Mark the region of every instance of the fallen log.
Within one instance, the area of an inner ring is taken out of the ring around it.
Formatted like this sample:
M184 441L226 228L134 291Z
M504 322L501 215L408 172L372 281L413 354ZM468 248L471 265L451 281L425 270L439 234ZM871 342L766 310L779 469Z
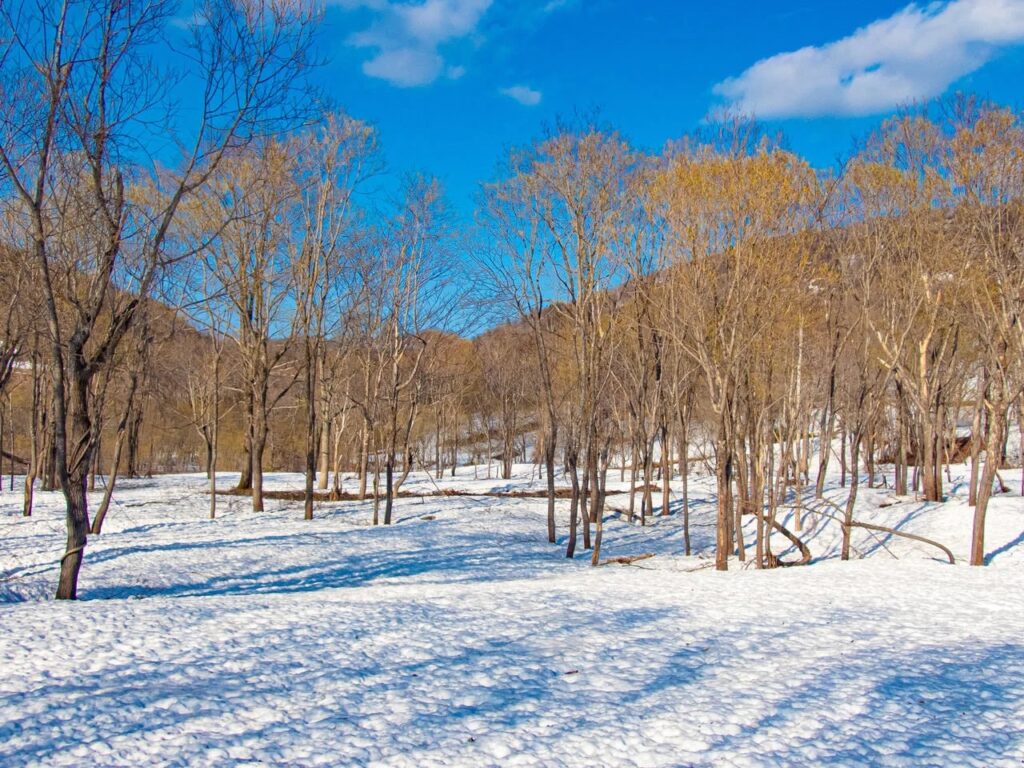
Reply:
M645 553L640 555L630 556L626 556L610 558L600 561L598 565L602 566L611 564L630 565L636 562L648 559L654 557L654 553Z
M411 491L401 491L394 494L394 498L476 497L526 499L547 499L547 490L493 491L481 491L447 488L423 492ZM317 491L313 493L314 500L332 502L366 500L372 500L372 494L368 492L363 500L358 494L350 492ZM271 500L302 501L304 497L304 491L286 490L263 490L263 498ZM217 489L217 494L225 496L248 497L252 495L252 489ZM555 497L559 499L570 499L573 493L571 488L556 488ZM626 494L627 490L606 490L605 496Z

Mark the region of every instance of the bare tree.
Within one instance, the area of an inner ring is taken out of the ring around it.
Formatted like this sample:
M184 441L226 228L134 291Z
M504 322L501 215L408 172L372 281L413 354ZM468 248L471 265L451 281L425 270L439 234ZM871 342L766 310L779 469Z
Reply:
M608 399L611 378L608 362L611 337L606 328L617 297L610 290L619 278L620 263L613 255L635 155L620 136L588 124L577 129L560 125L551 135L526 150L512 153L507 179L490 187L490 218L514 272L500 277L501 290L526 318L538 317L534 335L542 369L551 365L541 323L547 295L554 292L561 301L547 307L564 324L574 372L575 397L562 404L570 409L566 441L567 469L574 485L574 501L579 501L586 543L591 523L596 525L591 564L598 565L603 528L604 486L609 455L611 415ZM553 461L549 461L549 539L553 539ZM570 507L570 536L566 554L571 557L575 546L574 503ZM549 417L553 431L557 421L555 401L549 394ZM583 482L577 499L580 460L582 456Z
M313 518L313 487L315 479L317 452L320 441L317 407L319 382L327 335L337 335L348 297L347 279L349 271L347 245L356 189L376 168L374 157L376 143L373 131L366 125L341 115L329 115L321 127L310 134L301 134L292 139L296 165L296 181L299 189L297 222L299 230L291 239L296 311L293 329L302 338L303 360L303 397L306 424L304 517L308 520Z
M749 465L751 458L738 455L743 449L741 426L743 397L752 388L749 379L766 334L787 314L792 285L802 286L804 251L791 237L811 224L817 203L817 181L804 161L765 142L750 144L745 123L726 125L725 142L687 146L673 158L665 174L664 192L671 231L674 262L668 291L679 293L670 303L679 309L671 333L672 342L700 368L715 420L715 461L718 497L716 568L726 571L730 549L743 558L742 514L753 511L761 524L761 505L741 495L740 504L735 504L733 485L737 480L738 459ZM772 293L785 285L782 301Z
M171 118L167 124L182 141L182 158L175 171L156 178L161 194L140 199L132 192L135 180L148 174L151 166L132 156L138 135L146 133L172 79L151 56L152 44L163 36L176 6L163 0L136 3L17 0L0 8L0 158L5 184L18 200L25 227L21 243L39 271L52 358L56 472L66 499L68 538L56 597L74 599L89 526L85 484L97 441L88 391L95 377L102 372L134 321L139 305L168 256L163 250L170 226L183 200L202 186L226 152L285 116L282 111L304 65L316 15L295 2L210 0L201 6L173 60L202 94L197 123L187 132ZM102 327L97 322L105 308L111 321Z
M229 332L238 349L244 384L247 458L239 488L251 487L253 512L264 510L263 487L264 458L269 434L271 414L296 382L301 370L291 356L296 338L288 332L293 320L296 272L293 268L292 236L301 214L298 204L300 193L295 183L296 161L293 147L285 142L268 139L226 159L209 183L210 192L201 202L205 215L199 232L215 227L218 234L203 251L207 272L214 278L215 290L229 299L232 316Z

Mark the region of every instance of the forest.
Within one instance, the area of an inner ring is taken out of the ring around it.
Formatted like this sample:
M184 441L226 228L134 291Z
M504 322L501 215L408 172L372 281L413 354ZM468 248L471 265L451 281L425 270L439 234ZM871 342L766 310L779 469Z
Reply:
M580 0L0 0L0 765L429 766L1021 766L1024 750L1024 112L985 91L1019 63L1024 36L1024 0L953 0L907 7L827 44L796 48L878 9L730 10L720 63L697 61L714 45L715 4L621 4ZM670 101L714 98L727 102L652 142L650 129L677 120ZM605 73L640 55L649 71L673 65L688 76L679 82ZM829 164L808 137L851 127L847 151ZM587 78L600 80L617 119L578 106ZM926 79L913 99L878 101L876 82L903 84ZM680 92L743 60L757 63L695 95ZM413 170L408 148L427 147L426 170ZM615 52L587 37L604 29L623 47ZM512 77L552 65L549 81ZM639 100L650 115L630 122Z
M166 164L137 149L160 107L160 63L151 53L169 5L69 4L57 15L30 3L5 11L0 159L3 167L0 374L6 471L26 475L23 514L32 515L34 487L62 490L67 505L67 539L57 596L74 599L88 536L100 535L119 476L206 471L211 518L218 512L218 470L242 471L233 493L250 495L253 513L263 511L265 471L302 471L304 517L313 518L316 499L373 499L373 523L391 524L394 502L413 467L441 475L461 464L485 464L509 479L514 462L535 463L546 477L547 541L556 542L556 498L570 498L568 558L581 546L599 564L608 473L630 476L629 521L668 513L670 479L683 481L681 550L691 554L686 481L693 464L715 473L717 494L715 566L747 558L742 519L756 519L753 565L765 569L811 559L799 533L806 489L820 500L829 466L838 463L848 500L831 511L844 532L845 560L860 483L941 502L950 462L970 464L971 565L984 563L986 508L1003 485L1012 425L1021 425L1024 347L1024 124L1020 112L968 95L908 107L877 125L838 168L816 169L750 118L726 115L658 151L643 150L597 119L562 121L506 155L495 178L483 184L472 222L453 216L438 180L417 174L379 184L388 173L374 126L306 100L302 81L317 13L286 2L208 4L206 23L193 25L185 78L202 85L202 103L163 124L180 132ZM779 537L801 557L784 563L772 548ZM106 492L95 510L86 502L99 477ZM782 510L796 510L792 531L779 519Z

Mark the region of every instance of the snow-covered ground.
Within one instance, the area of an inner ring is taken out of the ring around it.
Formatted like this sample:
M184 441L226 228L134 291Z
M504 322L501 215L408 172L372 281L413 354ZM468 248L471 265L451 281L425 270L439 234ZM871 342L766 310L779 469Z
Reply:
M657 554L633 565L593 568L545 542L544 500L464 496L399 499L394 527L372 527L370 502L322 503L313 522L302 521L301 503L273 501L257 516L245 498L222 497L218 520L206 520L205 480L197 475L123 481L103 535L90 538L77 605L51 601L64 536L60 495L40 493L34 517L20 518L20 493L0 495L0 765L371 765L404 766L573 765L624 766L933 765L1020 766L1024 761L1024 505L1015 479L1012 494L994 497L988 528L989 567L949 566L934 547L863 530L855 534L856 562L838 562L839 526L824 515L809 516L803 533L816 560L809 567L756 572L733 561L729 574L708 568L713 531L713 487L708 479L692 480L694 557L681 557L681 520L676 514L631 527L612 512L606 521L604 555ZM863 489L856 517L938 539L963 560L968 552L971 514L955 481L950 502L932 505ZM491 480L464 468L454 480L413 476L406 490L457 488L479 493L541 486L525 465L512 481ZM268 487L298 489L298 475L274 475ZM565 504L560 505L559 542L565 540ZM622 495L608 497L613 509L628 503ZM840 502L845 491L832 487L828 497Z

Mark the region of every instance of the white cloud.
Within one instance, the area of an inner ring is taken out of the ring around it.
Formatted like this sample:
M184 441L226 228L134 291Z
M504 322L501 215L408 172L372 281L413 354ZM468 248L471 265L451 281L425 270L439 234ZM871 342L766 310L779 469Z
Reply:
M812 46L762 59L738 76L717 84L713 90L735 108L767 118L827 116L860 116L880 113L912 100L939 96L956 80L978 69L1006 46L1024 42L1024 0L953 0L925 5L912 4L891 17L874 22L837 41L816 47Z
M428 48L408 47L398 47L391 49L382 49L372 58L363 63L362 69L366 75L386 80L394 85L402 87L411 87L429 84L436 79L444 64L443 59L436 51Z
M510 87L499 89L500 93L516 101L524 106L536 106L542 101L542 93L539 91L524 85L516 85Z
M364 73L402 87L422 86L433 82L444 73L455 79L465 73L465 68L459 65L447 65L439 48L446 43L472 36L484 14L494 0L422 0L418 2L400 2L396 0L334 0L344 9L368 8L376 13L376 18L368 28L351 36L347 42L354 47L373 49L373 54L363 65Z

